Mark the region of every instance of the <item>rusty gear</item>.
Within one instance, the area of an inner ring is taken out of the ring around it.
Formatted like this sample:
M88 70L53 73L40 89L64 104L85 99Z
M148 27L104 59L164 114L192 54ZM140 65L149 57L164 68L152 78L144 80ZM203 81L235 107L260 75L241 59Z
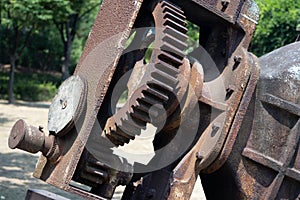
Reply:
M111 117L107 121L104 130L105 135L116 145L124 145L124 143L128 143L130 139L134 139L135 135L139 135L141 130L145 128L147 123L155 123L154 119L160 115L162 110L166 111L169 116L176 108L185 92L186 87L182 87L182 84L179 84L178 77L182 70L185 71L179 66L184 66L185 49L187 46L185 42L187 38L186 31L187 33L185 18L183 11L179 8L166 1L161 1L155 6L153 13L156 30L153 52L151 56L150 63L145 66L144 65L145 73L136 89L128 99L125 105ZM138 62L134 68L142 67L143 63ZM187 83L183 85L187 86Z

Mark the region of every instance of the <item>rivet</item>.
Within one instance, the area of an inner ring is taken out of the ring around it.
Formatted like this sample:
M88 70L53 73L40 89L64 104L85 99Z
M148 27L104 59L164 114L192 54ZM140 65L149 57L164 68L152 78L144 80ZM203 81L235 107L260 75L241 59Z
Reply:
M201 161L204 157L204 155L202 153L198 152L196 154L197 159L199 159Z

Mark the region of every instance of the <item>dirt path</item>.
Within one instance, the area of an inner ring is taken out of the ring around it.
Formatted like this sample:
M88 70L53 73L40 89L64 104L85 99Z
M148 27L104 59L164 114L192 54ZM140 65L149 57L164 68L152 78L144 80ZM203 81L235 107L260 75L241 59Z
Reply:
M10 105L0 99L0 200L15 200L24 199L27 189L43 189L63 196L75 200L82 199L77 196L72 195L47 184L39 180L32 177L32 173L34 170L38 155L34 155L18 150L12 150L8 148L7 141L10 130L15 121L21 118L23 119L32 125L37 126L41 125L46 127L49 104L48 102L35 103L19 102L14 105ZM200 182L198 182L191 199L196 200L196 199L203 200L205 199ZM116 196L114 199L119 199L122 188L118 188Z

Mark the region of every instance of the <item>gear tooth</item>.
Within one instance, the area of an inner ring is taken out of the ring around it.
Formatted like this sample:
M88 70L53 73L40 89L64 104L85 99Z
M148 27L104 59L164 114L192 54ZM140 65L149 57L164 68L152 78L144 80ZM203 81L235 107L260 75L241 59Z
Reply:
M178 15L179 15L183 18L185 18L184 13L180 8L175 5L172 4L166 1L165 0L162 4L162 8L164 8L163 12L173 12ZM166 9L170 9L166 11L165 11ZM170 10L172 11L169 11Z
M113 125L114 126L109 127L110 131L113 132L111 131L115 132L117 130L117 126L115 122Z
M168 101L169 99L169 97L162 92L157 89L153 87L148 87L147 92L148 92L153 95L162 100L163 101Z
M130 119L126 120L122 120L122 124L119 127L123 132L132 136L133 135L139 135L141 129L145 129L146 127L145 123L143 122L139 122L137 123L131 119L131 116Z
M141 129L145 129L148 122L151 122L151 118L153 119L161 114L161 112L168 103L178 84L178 75L181 71L177 68L183 64L183 59L185 56L184 50L188 47L185 42L188 38L186 34L187 31L184 13L180 8L173 4L163 0L162 2L157 4L158 8L162 14L158 26L163 26L163 36L158 43L160 50L157 55L154 71L151 72L150 80L146 82L146 88L139 94L133 95L135 99L130 99L130 105L126 104L128 106L127 110L123 109L114 115L113 119L109 119L105 127L104 132L111 141L116 145L124 145L141 133Z
M155 64L155 67L161 71L165 72L165 73L169 74L174 77L178 77L177 76L179 73L179 69L175 68L169 64L163 61L159 61L159 63Z
M171 13L169 12L165 12L164 18L167 19L169 19L179 24L184 27L186 27L187 24L186 23L185 18L183 18L179 15L178 17L178 14Z
M177 48L181 51L183 51L187 48L187 44L184 42L180 40L169 34L165 34L164 39L163 37L163 41L168 43L171 44Z
M146 123L143 121L137 121L132 118L130 114L132 113L128 114L129 116L129 120L123 122L125 123L129 126L135 127L137 130L144 129L146 128Z
M163 51L162 50L158 57L159 59L160 60L170 64L173 65L178 68L181 64L182 66L182 60L179 59L170 54L167 53Z
M131 112L131 117L144 122L146 123L151 122L151 120L148 114L148 113L138 110L135 110L132 114Z
M118 138L116 135L117 134L109 134L111 135L106 135L109 140L116 146L119 146L122 145L120 146L124 145L123 139Z
M165 26L173 27L175 29L181 32L182 33L187 33L188 29L180 24L179 24L174 21L167 18L164 23Z
M155 86L160 88L168 93L172 93L174 90L174 88L168 85L167 85L164 83L158 80L154 79L152 80L147 82L146 84L149 85L155 85Z
M141 122L140 124L139 122L135 123L132 122L131 113L133 113L135 110L134 106L130 106L132 107L129 107L125 114L120 119L118 124L117 122L117 127L123 127L126 125L124 124L134 126L135 129L139 129L145 125Z
M181 60L185 57L185 53L176 47L172 45L174 44L167 43L165 42L162 47L161 50L167 53L168 53Z
M174 88L175 88L178 82L179 81L175 78L161 71L160 72L156 71L157 72L152 72L151 75L153 78L158 80ZM155 92L154 94L156 94Z
M134 113L138 111L135 109L133 109L133 112L132 111L129 115L128 113L129 119L127 122L133 126L134 125L137 127L139 127L139 129L143 129L146 128L147 122L144 120L140 120L132 117L132 113Z
M163 103L163 100L158 98L154 95L150 93L147 91L143 91L144 97L145 98L141 98L142 101L147 103L151 105L151 106L156 104L160 104Z
M152 71L151 76L154 78L162 82L163 83L172 87L175 88L178 82L178 80L171 76L165 76L167 75L162 72L153 72Z
M147 104L143 102L139 102L137 99L138 104L137 102L138 105L134 108L140 110L144 112L148 112L151 106L150 104Z
M104 132L106 135L109 134L107 135L112 134L110 133L116 131L116 126L117 126L113 118L112 117L108 119L106 124L104 128Z
M121 135L123 137L127 138L128 140L127 144L129 141L130 140L131 140L135 139L134 135L136 134L128 134L125 132L120 128L118 128L117 134Z
M188 37L186 34L179 31L170 26L167 25L165 31L164 29L164 33L168 34L176 38L181 41L185 41L189 38Z
M113 135L113 136L115 140L115 141L119 141L115 143L116 145L116 143L121 146L122 146L126 143L129 143L130 139L128 139L128 138L123 136L119 134L118 133L120 132L115 132L117 133Z

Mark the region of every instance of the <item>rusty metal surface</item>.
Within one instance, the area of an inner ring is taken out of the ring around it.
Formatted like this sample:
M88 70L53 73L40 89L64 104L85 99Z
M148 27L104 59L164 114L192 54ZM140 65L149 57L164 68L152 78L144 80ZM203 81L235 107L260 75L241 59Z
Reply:
M196 9L200 10L204 8L210 13L223 19L233 24L235 23L237 18L238 18L240 9L244 2L242 1L219 0L194 0L187 2L178 1L174 0L179 5L183 7L185 7L185 6L182 5L187 5L186 7L199 7ZM199 13L193 13L193 15L202 15Z
M54 136L53 135L47 136L45 134L42 127L38 128L27 124L24 120L21 119L16 122L13 127L10 133L8 144L10 148L14 149L16 148L32 153L42 152L43 155L49 159L49 162L55 163L60 155L60 150L57 144L57 142Z
M140 134L141 129L145 129L147 123L155 124L160 122L161 110L166 111L168 116L176 109L184 95L187 87L189 75L185 69L189 69L189 63L184 61L185 53L184 51L187 46L185 42L188 37L184 34L187 32L185 18L181 10L173 5L165 1L161 1L154 8L153 13L155 28L155 35L152 54L148 65L137 61L130 78L131 82L136 78L135 85L128 91L132 91L125 105L119 110L106 122L106 126L104 130L105 135L116 145L122 145L128 142L136 136Z
M299 73L300 69L299 48L299 43L294 43L274 51L264 56L259 59L261 70L260 78L258 82L255 94L252 96L251 101L236 138L230 142L233 150L228 155L226 161L223 166L213 173L201 175L202 181L207 197L211 199L218 199L225 195L232 199L297 199L300 193L299 148L299 137L300 133L299 124Z
M77 168L73 177L73 180L86 185L92 187L91 192L92 193L105 198L112 198L115 190L118 185L124 185L128 184L132 177L133 169L132 165L128 163L125 159L122 159L115 155L109 155L114 158L115 165L122 166L123 168L122 170L114 169L111 165L107 165L105 162L96 159L93 155L86 151L84 151L78 164Z
M211 173L216 171L225 163L228 158L228 157L233 149L233 146L242 124L245 115L250 103L251 99L253 96L259 77L260 70L258 62L258 60L255 56L251 55L249 55L250 64L252 67L251 71L251 75L248 84L247 82L247 87L240 103L239 106L237 113L234 118L234 120L231 127L223 147L217 159L206 169L205 170L206 173Z
M45 141L45 135L42 131L37 128L32 126L28 126L24 120L18 120L14 125L11 131L10 136L8 142L9 147L13 149L17 148L25 150L31 153L36 153L38 152L44 148L43 146Z
M225 145L222 149L222 154L218 158L218 160L211 161L213 164L207 167L200 162L205 158L206 154L218 146L208 140L207 137L213 133L213 138L221 134L220 126L221 124L217 122L219 118L216 118L206 130L203 134L206 138L202 142L207 142L210 144L205 144L201 143L201 137L199 141L194 147L182 160L177 166L174 170L174 174L169 199L188 199L190 196L194 187L197 178L197 174L204 171L207 173L211 173L221 167L228 158L224 154L230 154L231 150L228 147L233 145L235 138L233 138L233 132L235 137L241 125L241 120L242 120L254 91L257 82L258 74L259 70L257 65L252 65L252 72L245 93L243 94L242 103L240 104L232 126L230 130L229 135L226 141ZM207 149L202 148L204 147L208 145ZM225 117L220 115L217 117Z
M123 199L189 199L198 175L200 172L208 198L216 199L226 194L226 181L230 181L228 195L232 199L246 199L283 197L296 194L300 177L298 160L300 160L299 149L299 66L295 65L282 69L289 64L280 62L284 49L260 59L264 66L257 92L253 97L258 78L259 66L255 56L246 52L258 21L258 7L252 0L242 1L218 0L200 0L180 1L176 0L138 1L104 0L73 77L63 83L50 108L49 121L50 134L57 134L47 137L40 131L36 130L32 140L28 126L21 120L13 129L9 145L13 148L20 148L31 152L42 151L34 176L62 189L78 194L87 199L111 199L117 185L127 185ZM113 148L131 142L149 122L158 127L153 142L155 154L147 165L137 164L130 165L125 158L113 154ZM128 100L122 108L113 113L112 108L116 102L110 102L114 88L123 75L131 72L122 88L128 87ZM187 48L186 19L200 27L199 44L187 56L185 50ZM140 31L136 30L132 43L125 50L125 44L133 28L140 28L144 26L154 26ZM71 180L92 187L89 192L71 185ZM151 42L154 47L148 64L145 58L147 49L151 49ZM293 45L284 50L299 56ZM274 117L276 109L280 109L282 116L278 118ZM220 193L214 193L214 183L220 186ZM262 183L255 173L261 174L267 181ZM287 188L292 184L286 182L298 183L287 193ZM138 49L128 53L136 44ZM279 66L270 72L271 65ZM290 121L286 120L283 116L289 116ZM298 63L296 57L291 63ZM274 128L283 134L278 135Z
M123 1L117 0L103 1L98 17L97 17L91 33L87 41L84 51L76 68L75 75L78 75L87 81L87 108L81 124L74 130L68 134L68 138L60 138L58 142L62 147L62 156L59 161L55 165L48 162L42 157L40 159L34 175L57 187L67 190L71 189L69 184L71 180L84 147L94 125L97 115L117 63L138 12L142 1L127 1L125 5ZM113 22L114 26L111 25Z
M292 199L296 199L300 192L300 171L298 157L300 156L298 151L300 138L300 100L299 96L300 92L299 88L300 82L300 65L299 52L300 43L294 43L273 52L260 58L260 62L262 70L257 93L258 98L256 104L253 126L253 131L250 136L246 147L243 151L243 155L252 161L253 166L262 165L266 168L266 171L273 171L273 176L268 185L263 187L259 185L251 186L251 188L261 190L261 197L268 199L280 199L285 198ZM258 167L257 174L264 176L268 176L267 172L263 173Z

